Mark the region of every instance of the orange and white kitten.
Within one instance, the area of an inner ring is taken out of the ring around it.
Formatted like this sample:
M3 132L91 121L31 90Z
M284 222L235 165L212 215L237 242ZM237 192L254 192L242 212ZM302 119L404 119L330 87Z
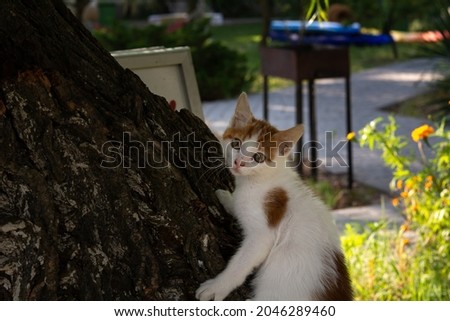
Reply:
M314 196L293 170L287 166L288 156L303 133L303 125L298 125L285 131L280 131L264 121L255 119L250 109L246 94L242 93L238 100L235 112L228 127L223 134L223 143L226 162L235 177L235 189L233 193L223 190L217 190L216 194L226 210L236 216L243 229L244 237L243 242L222 273L202 284L196 292L196 298L202 300L223 300L233 290L242 284L254 270L258 269L253 283L254 291L253 300L352 300L351 284L340 244L338 232L330 213L322 202Z

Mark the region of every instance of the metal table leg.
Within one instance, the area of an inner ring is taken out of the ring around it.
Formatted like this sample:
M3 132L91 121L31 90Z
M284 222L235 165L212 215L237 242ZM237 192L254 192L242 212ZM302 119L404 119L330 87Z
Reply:
M296 98L296 124L302 124L303 122L303 96L302 92L303 88L302 81L298 80L296 83L295 100ZM299 157L298 162L298 170L301 175L303 171L303 158L304 160L303 151L303 138L301 137L297 143L297 152Z
M317 121L316 117L315 100L315 88L314 79L308 79L308 88L309 110L309 117L310 133L310 137L311 145L310 143L311 153L310 155L311 159L310 165L311 167L311 173L314 180L317 181L318 172L317 149L317 131L316 127Z
M268 80L268 76L263 76L263 116L266 121L267 121L269 117L268 98L269 85Z
M350 133L352 130L351 107L351 89L350 76L345 77L346 95L346 125L347 133ZM348 188L351 189L353 184L353 172L352 147L352 143L348 141L347 145L347 149L348 169Z

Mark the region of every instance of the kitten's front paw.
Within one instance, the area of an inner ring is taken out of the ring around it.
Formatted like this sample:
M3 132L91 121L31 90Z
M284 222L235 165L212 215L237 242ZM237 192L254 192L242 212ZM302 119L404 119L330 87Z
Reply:
M215 193L221 204L222 204L226 211L232 214L232 196L230 192L226 190L218 189L220 190L216 190Z
M223 203L224 200L226 203L231 200L231 193L227 190L226 190L219 189L215 191L216 196L217 196L221 203Z
M220 301L222 300L229 294L230 290L226 287L216 277L215 279L211 279L201 284L197 290L195 295L198 300L205 301L209 300Z

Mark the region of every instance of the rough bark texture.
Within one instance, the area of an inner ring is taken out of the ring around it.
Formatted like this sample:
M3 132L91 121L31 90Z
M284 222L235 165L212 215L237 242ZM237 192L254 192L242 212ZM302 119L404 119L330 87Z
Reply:
M187 111L171 112L164 98L153 95L133 72L123 69L93 38L59 0L1 0L0 41L0 242L0 299L38 300L51 299L106 300L127 299L183 300L193 298L198 284L219 272L237 244L237 232L231 218L225 214L213 192L217 188L228 188L233 184L227 171L215 176L205 167L213 162L199 145L216 140L204 123ZM153 155L151 147L146 154L139 142L150 142L154 150L170 151L163 158ZM182 166L185 160L203 160L203 166ZM241 299L247 290L241 289L230 298ZM165 148L163 141L173 141L171 148ZM111 163L112 157L122 155L116 163ZM161 162L168 165L163 168L154 168ZM107 161L108 168L101 166L102 161Z

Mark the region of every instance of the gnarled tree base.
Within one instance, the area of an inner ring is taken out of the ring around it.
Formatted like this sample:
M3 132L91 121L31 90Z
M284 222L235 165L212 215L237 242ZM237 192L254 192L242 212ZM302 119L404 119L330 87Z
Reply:
M0 4L1 75L0 84L0 299L37 300L49 299L108 300L148 299L153 300L179 300L194 299L194 293L199 284L220 271L237 242L237 232L230 217L224 213L213 192L218 188L231 188L232 182L229 172L207 169L216 166L214 147L216 140L204 123L187 111L171 112L164 98L153 95L133 72L124 69L100 46L63 5L61 1L2 0ZM246 289L233 293L232 299L242 299Z

